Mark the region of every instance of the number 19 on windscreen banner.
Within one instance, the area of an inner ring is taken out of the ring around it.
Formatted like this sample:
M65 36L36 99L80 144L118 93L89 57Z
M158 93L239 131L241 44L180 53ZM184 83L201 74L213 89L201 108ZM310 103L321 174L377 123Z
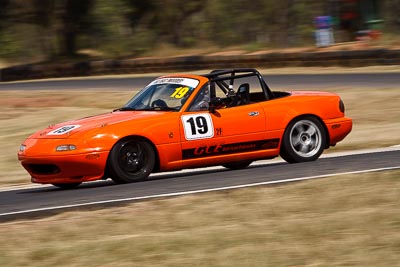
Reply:
M183 115L181 119L184 127L185 136L186 140L191 140L211 138L214 136L214 129L212 121L210 114L205 113L203 114L197 114Z

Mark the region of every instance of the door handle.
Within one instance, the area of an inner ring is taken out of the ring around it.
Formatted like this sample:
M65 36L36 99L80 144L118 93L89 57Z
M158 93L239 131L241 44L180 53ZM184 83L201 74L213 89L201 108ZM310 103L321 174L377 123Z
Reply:
M252 111L247 114L250 116L258 116L259 114L259 112L257 111Z

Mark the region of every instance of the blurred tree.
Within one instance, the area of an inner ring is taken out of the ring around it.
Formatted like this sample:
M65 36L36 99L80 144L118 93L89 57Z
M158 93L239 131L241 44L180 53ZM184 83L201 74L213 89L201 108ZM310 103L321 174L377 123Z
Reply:
M159 39L182 48L191 44L188 40L191 34L190 30L191 20L194 15L201 12L204 8L205 4L205 0L193 0L189 1L183 0L151 0L147 1L135 0L126 0L125 2L131 7L131 11L127 15L132 27L134 28L144 25L149 29L157 33Z
M258 42L266 44L275 44L284 30L282 26L285 16L286 0L279 1L269 0L255 0L250 3L245 0L233 0L228 2L223 0L210 1L207 11L207 16L211 24L212 31L210 33L212 39L222 46L229 45L238 45L246 43Z
M5 55L6 47L6 39L5 34L3 30L6 26L8 22L7 15L8 17L8 11L9 11L8 7L10 3L10 1L8 0L0 0L0 58L4 53Z
M142 14L134 9L126 0L116 0L112 1L104 0L96 0L93 10L92 19L92 31L88 34L86 36L84 40L86 44L110 56L117 57L126 55L135 54L145 51L143 47L151 45L151 38L147 38L146 35L152 36L152 32L146 27L144 27L142 32L135 32L136 28L131 27L132 22L129 19L129 14ZM145 35L144 37L140 35Z
M400 34L400 0L384 0L383 3L383 7L381 11L383 19L384 19L385 30L388 32L395 34Z
M313 43L314 16L337 14L326 10L338 10L340 0L255 0L251 1L245 0L146 0L0 0L0 56L17 56L24 59L29 58L51 59L57 56L70 57L76 55L79 50L84 48L94 55L116 56L139 55L166 44L176 48L194 47L199 48L202 44L235 47L245 45L249 48L304 46ZM379 4L385 24L385 33L400 33L400 23L399 14L400 0L381 0Z
M165 10L168 12L161 12L157 13L157 18L159 33L167 39L171 43L179 47L183 47L190 44L185 39L192 34L191 33L188 26L190 26L192 16L202 11L204 6L204 1L200 0L193 0L189 1L183 0L164 0L158 2L158 11Z
M59 31L60 39L61 43L60 48L61 48L60 53L62 55L71 56L76 54L77 48L76 42L77 40L77 35L86 29L90 24L90 20L88 19L88 15L90 11L93 6L93 0L63 0L58 12L60 13L61 25Z
M35 38L35 41L29 40L27 36L19 35L18 31L13 34L16 39L14 42L16 43L20 40L25 40L30 43L32 49L38 44L43 55L50 58L56 55L60 55L71 56L76 54L77 48L76 43L78 34L82 33L90 24L90 17L88 15L93 5L93 0L28 0L24 1L20 0L9 1L5 0L0 0L0 26L6 23L12 28L16 28L20 25L24 25L24 29L32 29L36 32L36 37L32 37L32 33L29 34L29 38ZM57 46L56 40L60 40Z
M54 14L55 4L53 0L32 0L32 23L37 26L36 28L38 35L37 35L42 53L47 57L50 58L54 57L56 54L56 49L53 42L54 36L54 30L52 27L52 22L54 19Z
M156 12L155 11L155 1L147 0L149 1L137 0L124 0L125 4L129 7L128 11L124 14L129 21L132 28L136 27L141 24L145 23L147 25L154 17Z
M15 0L14 1L0 0L0 56L8 58L15 56L20 52L19 50L23 48L25 44L25 38L28 36L20 36L16 26L27 21L27 12L20 12L23 10L21 1ZM20 16L16 16L16 14L21 14Z
M6 17L8 12L8 7L10 3L10 0L0 0L0 30L2 26L3 27L6 21Z
M298 46L304 44L313 42L313 33L315 29L313 23L314 17L322 14L321 9L317 8L309 8L313 6L312 0L304 1L300 1L288 0L287 4L286 13L286 22L283 26L286 31L284 45L288 47L294 46ZM313 10L318 11L313 14Z

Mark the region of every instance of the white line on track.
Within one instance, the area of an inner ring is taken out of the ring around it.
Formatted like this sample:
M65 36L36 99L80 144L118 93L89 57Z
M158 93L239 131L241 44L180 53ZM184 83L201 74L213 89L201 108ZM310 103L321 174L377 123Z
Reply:
M204 189L198 190L177 192L139 197L124 198L108 200L91 202L78 204L57 206L44 208L33 209L21 211L12 212L4 213L0 213L0 217L5 216L17 215L35 212L54 211L52 210L77 208L85 206L91 206L96 205L117 203L133 201L147 200L151 199L160 198L180 196L192 194L212 192L219 191L236 189L267 185L293 182L307 180L323 178L334 176L372 172L400 169L400 166L394 166L392 167L380 168L357 171L337 173L313 176L302 177L272 181L263 182L224 187Z

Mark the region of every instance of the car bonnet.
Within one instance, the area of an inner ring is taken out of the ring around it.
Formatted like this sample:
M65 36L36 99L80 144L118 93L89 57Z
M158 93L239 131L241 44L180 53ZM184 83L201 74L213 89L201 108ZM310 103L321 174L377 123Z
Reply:
M79 138L79 133L83 134L91 131L95 131L104 127L108 125L114 124L121 123L128 121L150 118L156 116L160 116L165 112L133 111L118 111L109 113L93 116L71 121L65 122L58 124L52 125L31 135L30 138L43 139L56 139L75 138Z

